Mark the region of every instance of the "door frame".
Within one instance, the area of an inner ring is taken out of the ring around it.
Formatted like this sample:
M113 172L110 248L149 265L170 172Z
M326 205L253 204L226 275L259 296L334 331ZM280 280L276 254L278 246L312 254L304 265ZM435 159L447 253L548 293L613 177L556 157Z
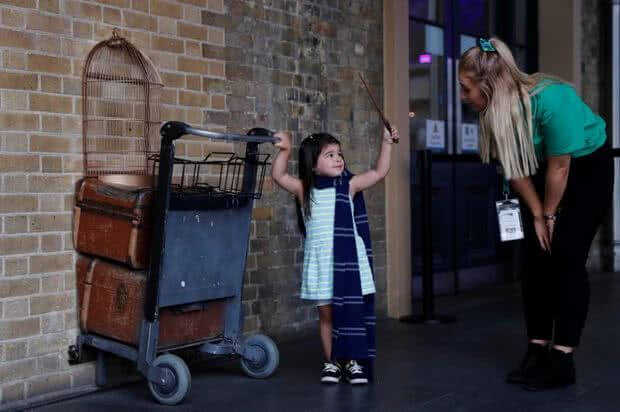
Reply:
M388 317L397 318L411 314L411 242L410 238L411 210L409 195L410 148L408 108L409 102L409 87L401 87L405 84L409 85L409 24L407 0L383 0L383 60L384 102L385 114L398 129L402 138L393 154L391 171L385 179L386 242L387 304Z

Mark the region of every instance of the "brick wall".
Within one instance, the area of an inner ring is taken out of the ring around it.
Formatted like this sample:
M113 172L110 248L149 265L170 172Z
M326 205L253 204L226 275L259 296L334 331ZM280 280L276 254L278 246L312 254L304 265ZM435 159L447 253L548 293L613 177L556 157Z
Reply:
M380 132L378 120L356 74L359 69L375 89L375 94L381 97L382 62L381 1L280 1L266 2L273 7L262 7L249 2L230 2L229 12L223 21L227 36L225 48L203 44L203 56L221 56L226 62L227 81L210 81L207 90L226 92L228 112L207 112L206 122L234 124L244 128L262 124L277 129L287 129L293 131L295 147L311 131L326 130L342 140L345 158L353 172L365 170L373 163L378 153ZM299 300L300 272L303 259L301 237L298 232L293 198L286 192L276 189L268 181L266 194L255 208L248 266L250 294L258 293L258 300L246 303L247 328L260 327L276 334L294 333L303 330L315 331L316 308ZM380 184L367 194L376 259L380 308L385 309L385 278L384 187ZM221 20L216 14L204 12L203 23L209 25ZM289 170L296 173L295 160Z
M163 93L164 119L181 120L210 129L240 132L255 126L293 130L296 145L307 133L326 129L341 138L349 166L354 172L366 169L374 162L380 140L380 126L355 73L361 70L379 98L382 94L382 2L374 0L307 1L299 0L92 0L0 0L0 403L9 406L93 384L93 364L69 367L65 351L76 335L75 254L70 236L73 201L73 184L82 175L80 76L84 57L98 41L109 38L115 27L153 60L166 86ZM246 332L262 329L277 337L315 330L316 310L298 299L302 241L297 232L293 198L266 181L264 197L255 204L248 260L244 304ZM385 311L384 187L380 185L367 194L376 259L379 312ZM185 139L176 146L179 155L200 157L210 150L229 150L231 145L210 145L196 139Z

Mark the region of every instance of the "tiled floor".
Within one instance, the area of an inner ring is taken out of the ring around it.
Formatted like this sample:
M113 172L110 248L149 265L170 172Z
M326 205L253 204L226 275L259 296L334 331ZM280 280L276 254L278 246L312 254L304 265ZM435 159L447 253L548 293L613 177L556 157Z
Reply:
M276 375L267 380L254 380L245 377L236 363L194 365L192 388L184 403L173 408L162 406L154 402L144 382L98 392L63 402L52 404L36 409L41 412L190 410L201 411L320 411L431 411L435 412L478 411L510 412L515 411L588 411L620 411L620 327L620 274L593 275L592 306L582 345L576 356L579 384L568 389L539 393L531 393L504 383L505 372L519 361L525 348L525 342L519 291L513 284L456 297L442 298L437 305L440 310L458 315L457 323L447 325L414 326L391 320L380 321L376 383L365 387L350 387L346 382L329 388L318 383L321 359L318 337L280 345L281 365Z

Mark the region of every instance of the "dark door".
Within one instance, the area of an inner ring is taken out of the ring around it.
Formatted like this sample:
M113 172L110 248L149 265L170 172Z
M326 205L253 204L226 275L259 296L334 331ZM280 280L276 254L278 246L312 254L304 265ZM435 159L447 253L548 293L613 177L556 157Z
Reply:
M536 43L536 0L409 0L410 36L409 65L410 111L416 114L410 121L412 148L412 198L413 290L414 298L421 295L421 231L419 171L416 150L426 147L433 149L432 179L433 263L436 294L455 293L462 289L473 288L512 279L514 272L510 257L515 254L516 243L500 244L494 202L501 197L502 179L495 165L482 164L478 155L478 115L461 103L458 82L458 59L464 51L477 44L477 39L495 34L508 43L523 71L534 71L536 47L527 47Z

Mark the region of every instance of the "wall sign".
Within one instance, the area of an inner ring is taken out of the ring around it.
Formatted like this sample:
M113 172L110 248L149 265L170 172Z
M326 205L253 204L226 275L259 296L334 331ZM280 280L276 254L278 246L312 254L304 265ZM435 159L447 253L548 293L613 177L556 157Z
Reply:
M461 126L461 150L465 152L479 152L479 127L477 124L467 123L463 123Z
M445 122L441 120L432 120L426 119L426 149L445 149Z

